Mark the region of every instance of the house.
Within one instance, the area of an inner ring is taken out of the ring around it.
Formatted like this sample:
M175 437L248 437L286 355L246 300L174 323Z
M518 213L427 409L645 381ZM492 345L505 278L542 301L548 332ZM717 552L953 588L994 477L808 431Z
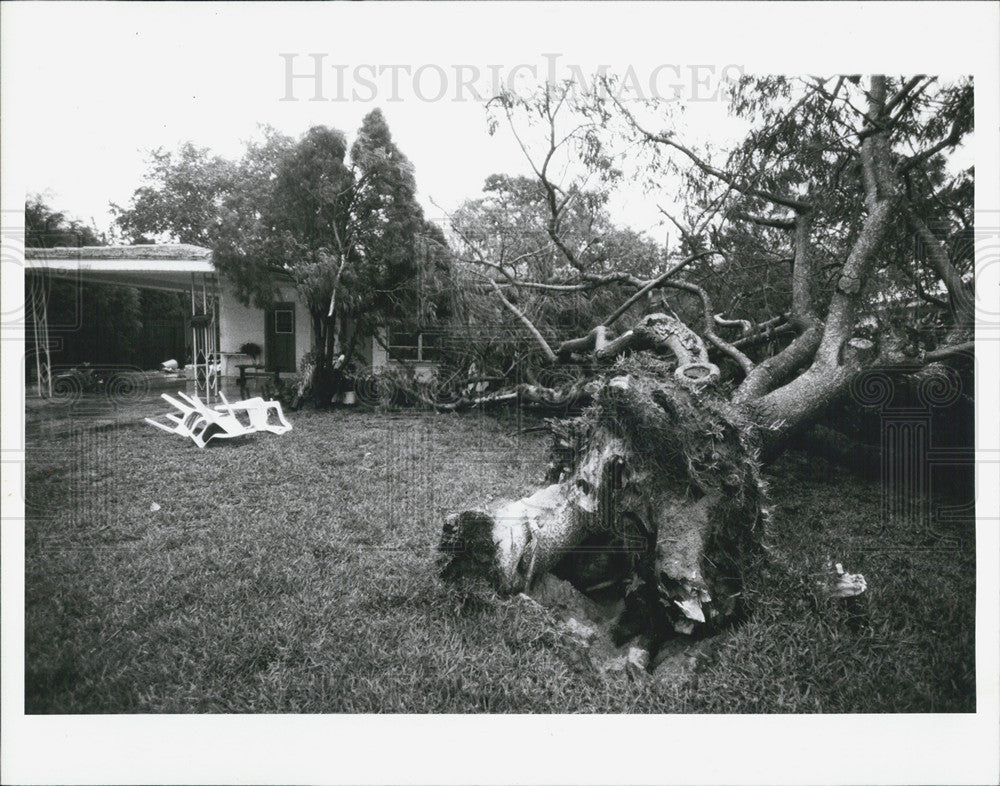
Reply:
M198 390L212 399L222 384L235 381L242 372L295 374L303 357L313 347L313 328L309 313L291 278L274 280L278 296L266 310L239 302L232 282L213 267L211 250L190 245L139 245L123 246L25 249L26 292L45 292L37 283L48 278L179 292L190 298L191 310L184 320L187 349L186 357L175 359L187 366ZM359 369L381 367L392 364L386 335L381 342L373 336L361 337L355 347L355 363ZM49 326L43 297L31 296L37 351L47 356L52 334L73 327ZM415 337L416 346L399 345L401 356L415 350L414 360L426 367L420 335ZM249 342L262 348L262 356L255 360L240 350ZM52 367L51 361L42 361L39 366Z

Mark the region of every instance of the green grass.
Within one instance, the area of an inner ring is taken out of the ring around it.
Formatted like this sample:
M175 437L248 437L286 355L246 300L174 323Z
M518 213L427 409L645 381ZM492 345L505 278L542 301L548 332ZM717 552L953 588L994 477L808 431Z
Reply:
M599 677L556 630L548 613L517 600L488 597L463 601L437 579L432 561L442 512L522 493L542 476L548 439L544 433L517 434L515 421L474 415L381 414L372 412L294 413L294 430L284 436L260 435L200 451L191 442L156 431L140 421L163 407L149 400L116 410L85 412L38 406L29 411L26 546L26 711L30 713L153 712L818 712L974 711L974 525L954 526L947 540L920 528L881 525L878 486L795 454L769 471L774 503L770 564L749 586L755 610L742 625L718 639L690 682L668 686L618 673ZM843 608L816 601L810 573L820 570L828 555L868 578L867 624L854 626Z

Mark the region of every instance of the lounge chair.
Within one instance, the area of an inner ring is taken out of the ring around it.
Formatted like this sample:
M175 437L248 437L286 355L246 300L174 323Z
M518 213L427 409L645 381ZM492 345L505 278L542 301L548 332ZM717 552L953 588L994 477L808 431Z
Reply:
M259 429L251 425L245 425L232 413L224 414L211 409L204 405L197 396L190 397L180 391L178 394L186 403L177 400L166 394L161 394L163 398L182 412L180 416L169 413L165 416L174 423L173 428L146 417L146 422L168 432L190 437L201 449L212 439L228 439L253 433Z
M231 416L236 417L237 412L245 412L249 419L250 426L257 430L262 430L281 435L291 430L292 426L284 417L280 402L276 401L266 401L259 397L232 403L220 392L223 404L217 405L214 409L227 412ZM270 416L273 411L279 423L274 424L270 422Z
M168 413L164 416L171 421L174 425L167 425L151 418L144 418L147 423L167 432L190 437L190 427L201 414L199 408L183 403L165 393L160 396L182 413L180 415Z

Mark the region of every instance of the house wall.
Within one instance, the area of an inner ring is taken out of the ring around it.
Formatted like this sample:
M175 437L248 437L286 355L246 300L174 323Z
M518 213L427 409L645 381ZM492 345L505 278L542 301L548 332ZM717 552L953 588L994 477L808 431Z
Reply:
M231 378L239 376L238 364L250 362L247 357L239 353L240 346L247 342L255 342L265 351L265 311L256 307L243 305L236 296L234 286L224 278L220 282L219 308L220 350L222 357L222 375ZM293 285L280 287L280 300L296 302L296 363L300 363L303 356L313 348L313 330L307 307L298 296ZM389 366L399 366L397 362L389 358L385 349L374 336L362 335L357 340L354 361L358 370L369 369L375 370ZM420 378L430 378L438 364L431 362L415 361L408 364ZM341 341L346 345L349 341L355 326L348 324ZM383 342L387 339L385 328L381 330ZM266 364L267 358L262 356L259 362Z
M220 309L219 314L220 336L220 350L223 360L222 375L229 377L238 376L237 364L248 362L247 356L239 354L240 345L249 342L257 343L264 351L265 345L265 310L243 305L236 296L234 286L223 277L220 283ZM295 351L297 365L312 346L312 326L307 307L300 299L294 286L281 286L279 300L295 302ZM259 362L266 363L267 359L263 355Z

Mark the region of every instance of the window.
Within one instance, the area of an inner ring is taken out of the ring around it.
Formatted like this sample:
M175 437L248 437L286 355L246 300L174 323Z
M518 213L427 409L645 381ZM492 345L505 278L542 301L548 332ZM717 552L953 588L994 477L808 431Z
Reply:
M274 311L275 329L275 334L294 334L294 312L290 309L279 309Z
M395 360L418 361L428 362L438 360L440 351L441 335L436 333L391 331L388 346L390 358Z
M420 350L421 360L426 361L436 361L440 359L442 340L442 336L440 333L426 332L420 335Z

